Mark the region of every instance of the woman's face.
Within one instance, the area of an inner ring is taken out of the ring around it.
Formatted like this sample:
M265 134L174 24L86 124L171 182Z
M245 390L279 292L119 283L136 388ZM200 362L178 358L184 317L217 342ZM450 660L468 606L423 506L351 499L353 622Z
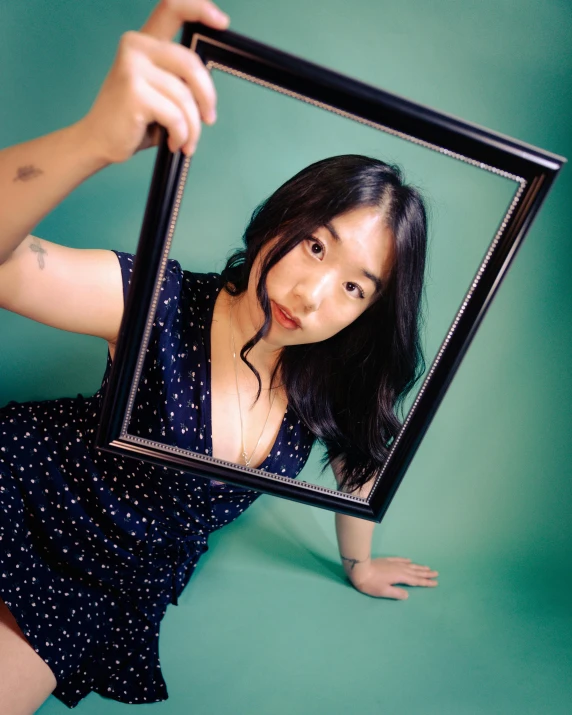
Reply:
M294 248L268 272L266 284L272 310L272 322L270 330L264 340L270 345L278 347L323 341L336 334L356 319L377 299L380 288L389 277L393 261L393 234L386 226L382 213L376 208L359 208L336 217L329 223L319 228ZM259 325L263 323L263 314L256 298L256 284L262 257L258 255L250 275L247 297L251 316L254 308L258 311Z

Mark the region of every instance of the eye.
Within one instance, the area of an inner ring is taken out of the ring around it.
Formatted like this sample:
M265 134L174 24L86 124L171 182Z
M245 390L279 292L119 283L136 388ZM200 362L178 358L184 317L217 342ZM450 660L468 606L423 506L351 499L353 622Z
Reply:
M365 294L362 288L358 284L350 282L347 282L345 285L347 292L351 295L358 298L363 299L365 298Z
M307 238L309 249L311 254L321 259L323 257L325 249L323 243L317 239L313 235Z

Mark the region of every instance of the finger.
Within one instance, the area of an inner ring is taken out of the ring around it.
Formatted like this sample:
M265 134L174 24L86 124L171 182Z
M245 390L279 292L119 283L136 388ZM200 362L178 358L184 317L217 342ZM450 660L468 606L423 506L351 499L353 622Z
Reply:
M197 54L179 45L171 43L161 43L161 47L156 48L157 52L152 52L150 56L157 66L181 78L189 87L198 106L203 121L212 125L216 118L216 91L210 74Z
M175 104L181 109L185 116L188 128L188 136L185 142L185 148L191 149L197 144L201 131L201 120L197 106L193 95L187 85L172 75L154 66L149 71L147 80L152 87L169 98Z
M438 572L430 569L429 567L412 564L409 568L414 571L420 575L422 574L428 576L437 576Z
M147 84L146 92L148 105L152 114L152 119L149 121L156 121L167 130L168 136L168 146L171 151L175 152L186 143L194 138L189 136L189 129L186 115L183 110L179 106L149 84Z
M227 28L229 23L229 17L214 4L208 0L161 0L157 5L146 22L141 29L141 31L158 39L171 40L179 30L183 22L200 22L215 29L223 30Z
M404 583L411 586L437 586L439 583L428 578L420 578L417 576L407 576L403 578L398 582Z
M388 586L383 593L383 597L392 598L398 600L407 600L409 596L408 592L404 589L393 586Z
M131 33L130 40L133 46L149 60L149 64L161 69L186 82L192 92L201 114L202 119L207 123L213 123L216 117L216 91L210 74L202 61L195 52L175 43L163 41L158 41L141 33Z
M402 562L407 563L411 562L411 559L407 558L397 557L387 557L386 559L387 561L396 562Z
M136 151L141 151L153 146L158 146L161 140L162 132L162 127L156 122L154 121L148 125L144 136L141 142Z

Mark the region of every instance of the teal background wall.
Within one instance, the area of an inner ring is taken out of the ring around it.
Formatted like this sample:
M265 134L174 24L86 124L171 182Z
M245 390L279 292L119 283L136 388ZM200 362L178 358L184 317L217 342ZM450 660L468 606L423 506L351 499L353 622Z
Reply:
M420 190L425 198L429 217L429 245L425 289L422 338L428 370L476 273L479 266L519 187L518 182L452 158L432 150L219 71L212 72L218 99L217 108L219 119L215 127L206 127L188 174L170 252L184 266L200 271L222 270L227 256L242 245L241 234L255 206L295 173L317 160L341 154L365 154L401 166L405 179ZM317 443L299 479L335 489L336 483L331 469L323 474L319 465L325 449ZM406 412L411 406L421 384L421 380L407 397Z
M572 331L570 167L559 178L486 317L374 541L376 555L405 555L440 571L438 589L411 589L408 602L377 600L360 595L344 581L337 557L332 514L264 496L242 518L215 536L179 606L168 610L161 632L161 657L171 699L153 706L124 706L91 695L77 708L78 713L142 712L219 714L384 712L397 709L407 713L569 713L572 696L572 579L570 406L572 383L568 370ZM233 29L384 88L571 158L572 7L562 0L419 1L313 0L229 2L222 7L231 15ZM76 121L88 109L112 61L121 32L142 25L154 3L122 0L113 3L29 0L0 6L0 147L23 141ZM4 313L0 317L0 403L96 391L105 365L105 346L98 339L71 335ZM152 165L151 153L102 172L80 187L35 230L38 235L73 246L135 249ZM41 713L67 713L65 706L51 697Z

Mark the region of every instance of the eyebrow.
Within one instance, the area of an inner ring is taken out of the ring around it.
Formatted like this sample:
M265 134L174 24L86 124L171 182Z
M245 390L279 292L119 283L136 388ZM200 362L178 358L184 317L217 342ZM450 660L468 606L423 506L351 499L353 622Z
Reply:
M377 276L366 270L362 268L362 274L371 281L373 282L376 288L376 292L381 293L384 285L381 279ZM329 232L334 240L339 243L343 242L341 238L331 223L327 222L323 225Z

